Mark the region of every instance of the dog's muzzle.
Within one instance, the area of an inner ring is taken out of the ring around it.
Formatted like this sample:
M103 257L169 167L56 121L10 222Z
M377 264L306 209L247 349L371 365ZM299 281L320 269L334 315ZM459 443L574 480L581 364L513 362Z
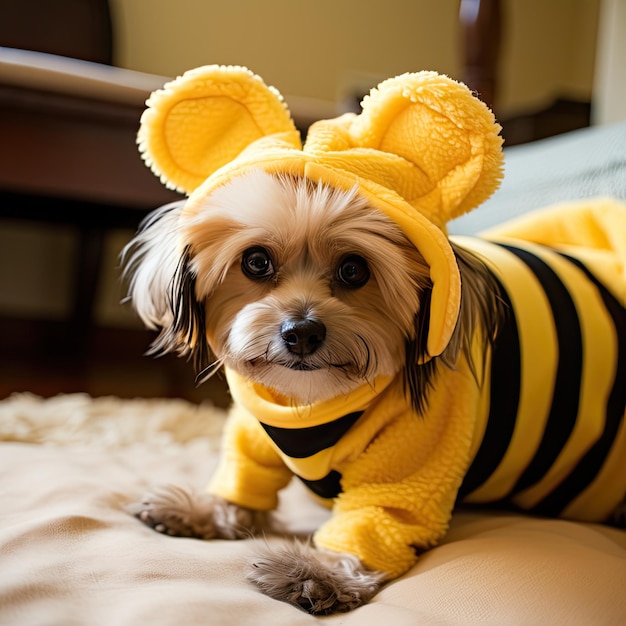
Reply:
M313 318L307 318L305 319L289 319L284 321L280 330L281 339L288 350L293 354L302 357L314 353L324 342L326 335L326 328L324 324L318 320Z

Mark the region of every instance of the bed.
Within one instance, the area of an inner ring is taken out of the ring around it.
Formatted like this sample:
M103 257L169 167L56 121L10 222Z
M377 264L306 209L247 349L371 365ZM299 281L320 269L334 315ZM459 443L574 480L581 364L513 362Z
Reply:
M179 400L123 400L74 394L45 399L20 393L0 402L0 492L3 504L0 516L0 625L120 626L147 623L162 626L221 624L296 626L317 623L317 619L291 606L267 598L243 580L243 568L260 542L279 543L281 538L205 542L159 535L125 512L125 506L151 484L172 481L201 488L215 467L218 440L225 413L209 404L198 406ZM424 555L409 573L385 587L371 603L351 613L322 618L328 625L501 624L621 624L626 616L626 532L603 526L532 518L505 512L478 512L458 511L443 544ZM328 514L293 483L281 499L280 517L291 531L303 536Z

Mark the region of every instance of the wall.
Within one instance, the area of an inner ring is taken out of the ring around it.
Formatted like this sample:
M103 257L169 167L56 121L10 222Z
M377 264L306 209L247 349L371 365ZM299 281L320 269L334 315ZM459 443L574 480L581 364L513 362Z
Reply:
M540 109L549 104L556 97L564 97L576 100L591 101L592 94L599 9L602 0L503 0L504 26L501 55L500 80L501 87L499 109L500 116L507 117Z
M593 114L594 122L600 124L614 123L626 120L626 0L603 0L601 13L596 72L594 79L594 101Z
M247 66L285 94L331 101L339 100L354 84L372 86L381 79L414 69L432 69L455 75L458 69L457 38L458 0L319 0L312 2L297 0L231 0L220 2L196 0L111 0L118 40L116 62L124 67L166 75L175 76L192 67L205 64L238 64Z
M329 102L341 102L352 87L365 89L385 78L402 72L423 69L436 70L458 78L461 66L458 11L460 0L323 0L304 2L300 0L231 0L223 2L195 0L110 0L117 34L116 62L125 67L174 77L191 67L211 63L246 65L286 95L314 98ZM542 107L559 95L589 101L592 91L596 37L600 0L503 0L503 33L501 50L499 114L506 116Z

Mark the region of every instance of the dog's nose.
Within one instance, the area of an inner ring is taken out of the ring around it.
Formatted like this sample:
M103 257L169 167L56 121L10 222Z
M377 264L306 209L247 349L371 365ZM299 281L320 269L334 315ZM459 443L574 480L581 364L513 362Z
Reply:
M323 323L315 319L303 319L301 320L286 320L281 327L281 337L289 350L293 353L302 356L313 353L324 341L326 334L326 329Z

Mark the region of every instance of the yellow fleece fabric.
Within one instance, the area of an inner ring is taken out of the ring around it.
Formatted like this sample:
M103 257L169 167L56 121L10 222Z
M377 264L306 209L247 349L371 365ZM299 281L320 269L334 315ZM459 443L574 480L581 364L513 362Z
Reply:
M463 356L452 370L440 367L423 416L414 414L399 377L378 379L348 394L313 406L299 407L228 370L227 377L236 404L225 429L223 457L209 489L239 505L266 510L276 507L278 493L296 474L321 497L333 497L333 517L314 535L317 546L354 553L368 566L395 578L414 564L419 552L435 544L444 535L458 494L471 502L509 501L522 508L588 519L603 520L626 493L626 427L624 423L624 323L626 248L625 206L604 200L560 207L490 231L484 240L458 239L457 243L481 255L502 285L511 313L508 333L489 355L477 382ZM433 286L426 358L439 356L449 342L459 314L460 274L446 231L445 223L480 204L500 183L502 164L500 129L489 110L463 85L432 72L409 73L383 82L363 101L363 112L314 123L303 146L280 94L243 67L209 66L190 71L150 96L139 134L139 145L145 160L167 185L189 194L181 220L197 213L213 190L254 169L308 177L344 189L356 187L372 204L395 221L428 262ZM555 397L574 380L580 387L580 397L566 412L570 423L565 437L553 438ZM574 324L572 348L560 326L563 318ZM578 466L593 466L591 483L579 480ZM519 373L502 380L503 364L517 363ZM508 431L502 449L492 443L502 424ZM559 288L569 294L564 308L552 299ZM534 367L530 354L542 354L548 370ZM556 443L543 444L547 432Z
M480 238L454 237L455 242L480 256L500 282L509 310L504 330L514 328L515 339L498 341L491 357L491 381L483 390L492 405L487 425L484 416L477 415L474 460L465 477L461 494L469 502L509 502L520 508L541 514L590 521L606 521L626 496L626 246L626 206L607 197L562 204L537 211L489 230ZM488 456L492 462L488 472L479 466ZM486 448L501 444L501 457ZM489 430L496 432L498 441L490 439Z
M416 416L404 391L401 377L379 379L349 394L307 407L293 406L272 392L227 370L228 382L236 404L224 436L224 453L209 490L239 504L260 509L273 509L277 503L277 493L295 474L318 494L317 485L336 472L341 481L337 493L332 493L333 517L314 534L315 544L323 548L354 553L369 567L398 577L415 563L418 553L436 544L445 533L456 501L507 504L538 513L589 521L603 521L618 507L626 492L626 417L625 413L626 335L626 257L620 244L626 224L626 206L604 198L550 208L492 230L483 238L455 237L455 243L482 257L499 281L510 312L505 329L514 329L514 337L498 340L475 378L463 357L453 369L440 367L424 413ZM319 451L311 448L311 432L323 425L339 424L345 415L356 415L347 431L324 432L327 438ZM572 301L570 309L565 306L549 292L561 284ZM556 244L549 248L529 240L552 236ZM578 237L571 224L585 223ZM559 407L562 396L576 400ZM597 282L585 280L588 271ZM478 350L474 362L482 363Z
M467 409L480 403L480 394L467 367L460 364L456 371L450 372L429 398L429 414L426 419L416 416L406 399L400 378L361 388L351 394L309 407L296 407L272 402L271 394L228 370L228 380L235 402L224 436L224 447L220 463L210 485L210 491L244 506L269 510L277 505L277 491L288 483L294 473L308 480L323 479L331 469L341 473L342 492L333 503L333 517L315 533L315 545L332 550L355 553L368 567L385 572L391 577L400 575L416 562L417 550L433 546L445 533L458 489L469 461L475 412ZM287 457L268 436L261 424L268 422L296 430L306 440L306 427L319 423L321 416L329 423L358 408L366 409L353 427L334 445L312 459Z

